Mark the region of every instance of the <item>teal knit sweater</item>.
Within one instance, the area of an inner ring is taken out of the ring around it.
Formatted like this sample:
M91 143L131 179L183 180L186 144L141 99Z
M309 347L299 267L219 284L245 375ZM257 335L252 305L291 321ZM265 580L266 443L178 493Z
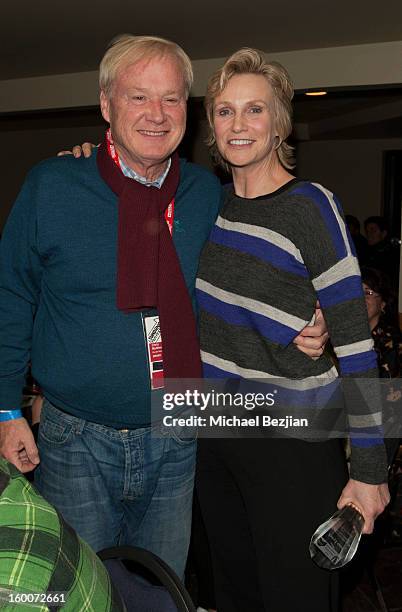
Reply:
M40 163L29 173L8 220L0 246L0 405L2 409L19 408L27 365L31 359L33 374L49 400L66 412L91 421L115 427L140 427L150 422L150 397L147 359L140 313L123 314L116 306L117 198L99 176L95 154L90 159L54 158ZM194 287L200 251L210 232L220 206L221 192L219 181L206 170L181 160L181 179L176 198L173 238L187 286L194 304Z

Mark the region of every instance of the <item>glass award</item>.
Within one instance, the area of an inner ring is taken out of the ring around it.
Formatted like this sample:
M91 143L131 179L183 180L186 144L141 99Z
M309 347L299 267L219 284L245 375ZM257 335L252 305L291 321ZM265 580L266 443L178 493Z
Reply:
M312 559L319 567L330 570L337 569L345 565L352 559L356 552L361 536L364 524L364 519L362 515L356 508L351 505L347 505L333 514L328 520L319 526L311 538L309 550Z

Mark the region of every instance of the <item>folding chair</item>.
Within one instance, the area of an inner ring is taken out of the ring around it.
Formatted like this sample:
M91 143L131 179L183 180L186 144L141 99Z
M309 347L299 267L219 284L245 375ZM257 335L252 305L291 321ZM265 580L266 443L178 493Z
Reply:
M111 577L113 583L118 590L129 612L197 612L188 592L175 572L161 559L156 555L142 548L127 546L106 548L98 553L99 558L103 561Z

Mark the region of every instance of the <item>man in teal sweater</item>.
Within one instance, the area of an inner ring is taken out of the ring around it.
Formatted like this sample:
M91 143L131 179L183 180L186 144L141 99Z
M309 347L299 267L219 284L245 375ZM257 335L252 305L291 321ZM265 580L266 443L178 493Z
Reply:
M195 279L199 255L216 217L222 193L217 178L201 168L178 159L175 151L185 132L186 102L193 79L190 60L179 46L163 39L124 35L107 50L100 67L101 111L110 128L99 152L90 159L56 158L43 162L30 171L8 221L1 245L0 310L0 451L5 457L25 473L38 465L34 479L41 492L96 551L119 543L139 545L161 556L182 576L189 540L196 440L164 435L160 423L151 423L151 396L162 383L163 377L196 378L199 374L199 357L193 313ZM39 453L19 406L28 362L45 395L38 443Z

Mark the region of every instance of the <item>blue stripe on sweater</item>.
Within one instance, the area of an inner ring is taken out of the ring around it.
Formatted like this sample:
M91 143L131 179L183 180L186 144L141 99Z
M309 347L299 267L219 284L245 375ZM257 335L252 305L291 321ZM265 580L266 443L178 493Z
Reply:
M200 308L230 324L244 327L255 330L263 336L273 342L286 346L294 339L299 332L270 318L238 306L228 304L198 289L197 290L197 297Z
M258 331L263 336L272 342L286 346L294 339L298 332L290 327L274 320L241 307L228 304L209 295L197 288L197 297L199 306L211 314L223 320L232 325L237 325Z
M382 436L377 438L373 438L351 439L351 442L352 446L362 448L368 448L376 446L381 446L384 444Z
M324 289L318 290L317 293L321 306L325 308L339 304L348 300L359 298L363 296L361 279L360 276L352 276L341 280Z
M296 187L292 192L292 194L305 196L312 199L318 207L321 214L325 222L334 245L338 259L342 259L347 256L347 250L340 228L338 220L335 215L330 203L324 193L320 189L309 183L304 183L301 185Z
M278 268L308 279L308 272L303 264L295 259L291 254L266 240L253 236L230 230L223 229L215 226L210 237L210 241L254 256Z
M339 357L339 364L342 375L348 375L373 369L378 367L376 353L373 349L365 352L347 356Z
M203 362L202 366L203 368L203 377L206 378L235 378L237 379L242 377L226 371L211 365L207 363Z
M352 446L363 448L367 448L384 444L383 443L383 431L382 427L376 426L361 428L350 428L349 432Z

